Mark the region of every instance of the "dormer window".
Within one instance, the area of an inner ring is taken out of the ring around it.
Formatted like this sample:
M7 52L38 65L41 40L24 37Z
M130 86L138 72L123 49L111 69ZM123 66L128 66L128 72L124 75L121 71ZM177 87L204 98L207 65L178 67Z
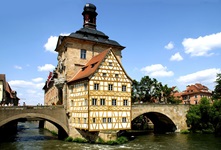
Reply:
M88 66L84 66L83 68L82 66L82 71L84 71L87 67Z
M91 63L91 68L92 68L98 63L96 62L92 64Z

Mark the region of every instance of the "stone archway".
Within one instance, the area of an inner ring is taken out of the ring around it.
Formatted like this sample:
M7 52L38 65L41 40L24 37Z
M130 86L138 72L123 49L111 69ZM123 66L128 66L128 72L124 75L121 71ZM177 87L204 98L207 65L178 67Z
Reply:
M154 127L154 133L161 133L174 132L178 129L177 128L175 124L169 117L164 114L157 112L146 112L148 113L144 113L138 116L132 120L132 124L137 121L139 122L139 120L136 120L142 116L143 120L142 122L142 119L140 123L141 125L145 123L145 121L147 118L153 123Z
M174 130L175 129L174 133L175 132L180 132L180 130L183 130L188 129L186 122L186 116L188 109L189 111L189 106L185 105L181 105L163 104L165 105L159 104L135 104L137 105L132 105L132 120L133 120L139 116L144 114L151 118L158 125L160 125L159 121L161 124L165 124L165 123L171 126L169 130L168 128L168 132L170 132ZM161 126L157 126L157 128L160 131Z
M32 118L34 121L34 118L38 118L42 120L47 121L51 123L57 127L58 131L58 139L63 139L68 136L68 127L63 123L61 121L54 118L50 116L44 114L36 113L21 113L23 114L14 115L5 119L0 122L0 127L4 125L7 125L8 123L23 119L23 120Z

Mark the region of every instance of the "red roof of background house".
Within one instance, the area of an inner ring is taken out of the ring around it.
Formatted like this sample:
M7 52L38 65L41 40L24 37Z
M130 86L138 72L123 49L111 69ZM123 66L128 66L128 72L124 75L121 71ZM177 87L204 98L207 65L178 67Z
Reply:
M205 86L199 83L194 84L196 85L189 85L187 86L185 91L183 91L182 95L187 95L191 93L211 93L211 91L209 91L208 87Z

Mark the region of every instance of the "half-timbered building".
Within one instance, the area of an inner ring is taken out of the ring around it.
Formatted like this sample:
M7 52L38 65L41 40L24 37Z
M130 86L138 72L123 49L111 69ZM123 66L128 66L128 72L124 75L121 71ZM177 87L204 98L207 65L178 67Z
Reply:
M126 73L121 64L114 53L111 48L106 50L94 57L75 75L73 79L69 81L69 89L70 95L69 99L71 112L71 126L81 129L85 129L90 131L113 130L125 130L131 128L131 80Z

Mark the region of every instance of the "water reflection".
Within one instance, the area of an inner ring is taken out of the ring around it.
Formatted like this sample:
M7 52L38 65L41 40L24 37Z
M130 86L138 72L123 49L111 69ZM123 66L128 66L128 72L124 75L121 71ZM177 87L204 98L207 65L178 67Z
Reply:
M28 122L19 124L18 133L8 142L0 143L0 149L3 150L52 150L50 149L59 150L145 150L149 149L154 150L197 150L220 150L221 146L221 138L213 135L189 134L179 134L175 133L171 134L153 134L153 133L141 136L138 137L134 140L122 145L111 146L107 145L89 144L86 143L84 144L70 142L66 142L58 140L56 136L52 135L49 131L40 129L37 128L38 124L37 122Z

